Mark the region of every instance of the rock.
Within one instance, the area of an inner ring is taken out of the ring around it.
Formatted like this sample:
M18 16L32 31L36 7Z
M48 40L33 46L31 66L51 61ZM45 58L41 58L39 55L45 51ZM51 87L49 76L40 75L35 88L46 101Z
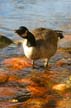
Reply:
M6 59L1 63L11 70L14 71L22 70L24 68L32 66L32 65L31 61L24 57L14 57Z
M0 108L19 108L19 104L16 103L14 104L10 102L0 102Z
M9 76L8 73L4 72L5 71L0 71L0 83L4 83L8 81Z
M54 96L48 96L48 98L41 98L43 97L39 98L34 98L30 99L24 103L23 104L21 107L24 108L55 108L56 104L56 100Z
M27 100L31 97L31 95L28 90L27 90L23 88L24 89L17 87L0 87L0 102L5 102L3 101L8 102L13 102L13 100L17 100L17 102L22 101L23 102Z
M71 98L66 98L58 102L57 108L71 108Z
M13 41L5 36L4 35L0 35L0 47L1 49L4 48L13 43Z
M15 75L13 74L9 76L8 81L13 82L17 82L19 80L19 76L17 75Z
M65 92L67 88L66 84L57 84L53 86L52 89L61 93Z

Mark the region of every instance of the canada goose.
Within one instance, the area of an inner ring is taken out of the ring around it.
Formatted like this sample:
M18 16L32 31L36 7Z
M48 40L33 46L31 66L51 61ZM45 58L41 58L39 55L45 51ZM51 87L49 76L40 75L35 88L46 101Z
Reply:
M21 37L24 39L23 43L22 43L24 51L25 56L28 58L32 59L33 63L33 68L34 66L34 61L38 59L44 59L45 61L44 66L46 67L48 66L48 62L50 58L54 55L57 49L57 47L58 37L63 38L62 31L54 30L46 28L40 28L34 29L31 33L26 27L22 26L20 27L18 28L20 29L15 30L15 34L16 33Z

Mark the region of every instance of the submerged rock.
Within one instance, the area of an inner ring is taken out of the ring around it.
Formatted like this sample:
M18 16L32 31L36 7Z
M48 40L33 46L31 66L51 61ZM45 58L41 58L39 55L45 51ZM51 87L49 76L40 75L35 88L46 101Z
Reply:
M10 70L15 71L22 70L24 68L32 66L32 65L31 61L26 58L24 56L22 57L14 57L6 59L1 63Z
M27 100L31 97L31 93L30 95L29 91L27 91L27 90L23 88L22 90L22 88L14 87L0 87L0 102L13 102L13 100L18 100L15 102L23 102Z
M9 77L8 73L3 71L0 71L0 84L3 83L7 82Z

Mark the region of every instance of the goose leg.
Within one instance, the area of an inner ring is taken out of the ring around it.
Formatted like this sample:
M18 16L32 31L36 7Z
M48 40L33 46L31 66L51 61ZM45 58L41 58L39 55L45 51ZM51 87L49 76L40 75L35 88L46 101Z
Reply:
M35 68L35 64L33 59L32 62L32 68Z
M47 57L45 60L44 58L44 67L46 67L47 69L48 65L48 61L49 61Z

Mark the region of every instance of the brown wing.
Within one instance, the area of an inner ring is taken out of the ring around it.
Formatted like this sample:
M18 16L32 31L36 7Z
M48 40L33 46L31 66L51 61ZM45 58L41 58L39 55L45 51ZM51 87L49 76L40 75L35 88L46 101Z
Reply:
M36 40L43 39L45 39L45 37L47 34L47 32L45 28L36 28L38 29L34 29L32 32L33 35L35 36Z
M36 40L40 41L41 44L41 39L43 42L43 40L47 42L55 44L56 43L57 43L58 38L57 33L53 30L45 28L37 28L36 30L35 28L32 32L33 35L35 36Z

